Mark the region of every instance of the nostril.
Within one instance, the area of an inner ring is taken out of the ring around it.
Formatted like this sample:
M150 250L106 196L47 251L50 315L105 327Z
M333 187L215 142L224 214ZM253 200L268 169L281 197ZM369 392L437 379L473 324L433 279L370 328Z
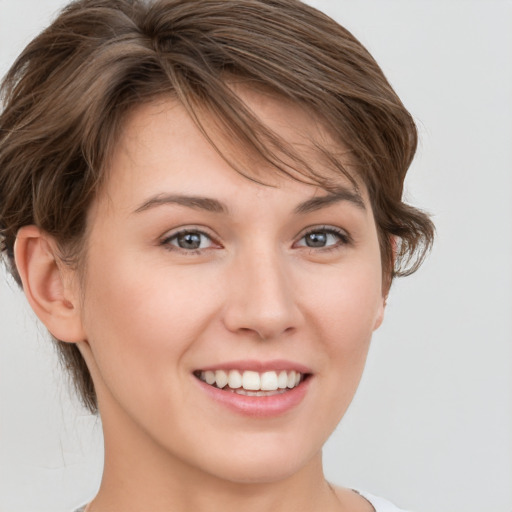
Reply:
M272 339L291 332L298 326L301 319L301 312L297 305L290 280L285 274L287 270L281 269L281 264L263 255L255 262L246 264L237 281L236 287L230 290L230 294L226 296L226 302L223 312L225 325L228 330L246 335L251 334L262 340Z

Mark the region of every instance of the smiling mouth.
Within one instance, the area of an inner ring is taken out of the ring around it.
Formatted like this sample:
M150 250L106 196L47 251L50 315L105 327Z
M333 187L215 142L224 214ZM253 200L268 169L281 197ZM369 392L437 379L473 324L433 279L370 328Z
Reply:
M232 369L228 370L203 371L199 370L194 372L196 378L213 387L237 394L248 396L271 396L285 393L299 386L309 375L301 373L294 370L270 371L265 372L247 371L243 371Z

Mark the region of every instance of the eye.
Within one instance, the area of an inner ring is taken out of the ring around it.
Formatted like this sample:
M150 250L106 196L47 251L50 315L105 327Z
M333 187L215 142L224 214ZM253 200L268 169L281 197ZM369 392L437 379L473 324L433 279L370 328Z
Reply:
M211 248L214 244L210 236L198 230L183 230L172 235L164 239L162 243L164 245L172 246L185 251L194 251Z
M295 246L303 247L325 249L334 248L349 243L349 236L343 231L333 227L326 227L322 228L316 228L309 231L301 237Z

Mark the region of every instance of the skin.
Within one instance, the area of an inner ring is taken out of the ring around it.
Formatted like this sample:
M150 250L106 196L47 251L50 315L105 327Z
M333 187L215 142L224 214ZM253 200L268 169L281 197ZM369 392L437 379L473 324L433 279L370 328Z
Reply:
M52 239L32 226L20 231L16 251L25 289L33 307L55 337L78 344L95 383L105 436L105 469L100 491L87 510L160 511L289 511L337 510L368 511L374 509L354 492L329 487L322 473L321 448L348 408L361 377L372 334L382 321L384 310L381 261L376 227L366 190L360 185L360 204L349 198L357 193L341 175L338 182L350 193L305 212L297 212L298 205L329 194L323 189L284 177L255 160L246 159L249 171L265 177L267 185L258 184L236 173L209 145L181 106L169 98L137 108L130 114L110 164L108 182L89 212L85 271L78 274L59 262ZM239 414L212 400L200 387L193 371L231 361L248 359L262 361L287 360L306 366L310 371L307 391L301 403L279 416L265 418ZM301 108L256 92L242 91L241 96L259 117L281 136L314 159L309 139L326 142L328 136ZM164 196L202 196L220 203L225 211L214 211L177 201L155 201ZM199 249L182 248L177 234L185 228L201 242ZM306 234L312 232L326 241L323 247L309 247ZM243 159L243 151L233 153Z

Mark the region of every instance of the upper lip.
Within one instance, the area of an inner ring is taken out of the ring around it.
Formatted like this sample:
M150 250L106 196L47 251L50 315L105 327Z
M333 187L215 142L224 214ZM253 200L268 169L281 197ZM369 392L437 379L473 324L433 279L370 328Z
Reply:
M203 371L230 370L254 371L260 373L268 371L289 371L294 370L297 372L304 374L308 374L312 373L311 369L304 365L293 361L285 360L271 360L267 361L255 360L234 360L201 367L196 369Z

